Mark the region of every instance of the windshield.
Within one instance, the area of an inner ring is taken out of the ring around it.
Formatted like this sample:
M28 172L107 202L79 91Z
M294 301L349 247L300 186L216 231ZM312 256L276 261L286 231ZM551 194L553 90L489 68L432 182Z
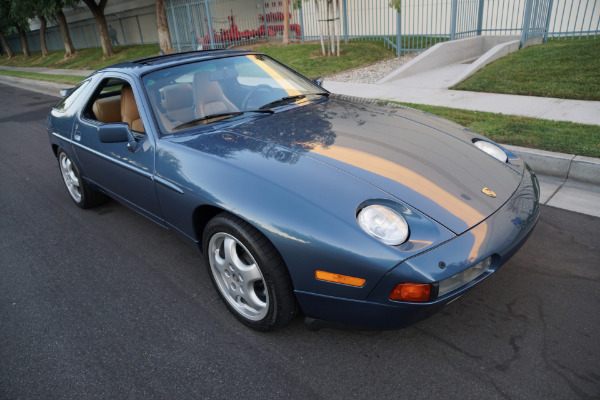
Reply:
M148 94L154 114L163 134L169 134L198 125L216 122L246 114L262 112L266 114L276 108L296 104L306 103L312 99L327 94L319 86L264 55L245 55L239 56L208 60L180 65L152 72L143 77L143 83Z

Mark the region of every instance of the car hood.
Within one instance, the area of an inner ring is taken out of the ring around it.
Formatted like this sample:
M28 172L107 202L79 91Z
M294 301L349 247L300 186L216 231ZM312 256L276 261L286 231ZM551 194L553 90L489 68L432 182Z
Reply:
M309 157L353 176L383 191L418 210L455 233L460 234L482 221L503 205L511 196L519 185L521 174L507 165L496 160L473 146L470 135L464 128L437 117L411 109L399 108L380 109L335 99L327 99L289 108L271 115L259 115L249 123L229 126L228 131L255 139L260 142L283 146L301 157ZM483 192L484 187L496 193L494 198ZM335 190L336 182L331 182L331 190Z

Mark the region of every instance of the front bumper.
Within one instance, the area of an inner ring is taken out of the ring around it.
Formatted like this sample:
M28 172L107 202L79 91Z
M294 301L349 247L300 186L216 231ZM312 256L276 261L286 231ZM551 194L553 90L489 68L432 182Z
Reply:
M460 296L493 273L511 257L524 243L533 230L539 216L539 185L535 175L527 166L520 185L510 199L492 215L471 229L433 249L405 260L389 272L371 292L366 300L355 300L304 292L296 292L297 298L302 309L306 315L315 318L355 326L360 326L378 329L395 329L413 324L433 314ZM413 303L393 301L389 299L389 294L397 284L405 282L434 284L474 265L487 257L492 257L492 263L486 272L467 284L441 297L435 298L427 302ZM441 261L445 267L440 269Z

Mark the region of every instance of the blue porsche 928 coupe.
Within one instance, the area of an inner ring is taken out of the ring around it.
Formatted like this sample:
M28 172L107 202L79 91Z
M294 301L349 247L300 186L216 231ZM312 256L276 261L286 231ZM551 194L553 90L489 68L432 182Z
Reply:
M263 54L250 51L221 50L173 54L125 62L95 72L66 94L47 118L47 129L69 196L81 209L96 206L109 196L198 245L211 278L225 305L241 322L256 330L267 331L284 327L301 309L310 327L335 324L388 330L412 324L434 313L495 272L522 245L534 227L539 213L539 186L534 172L514 154L476 133L438 117L408 108L362 103L329 93L316 83Z

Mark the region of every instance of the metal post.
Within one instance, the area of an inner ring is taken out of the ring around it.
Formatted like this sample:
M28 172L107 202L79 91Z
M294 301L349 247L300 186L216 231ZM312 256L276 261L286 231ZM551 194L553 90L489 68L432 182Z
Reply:
M303 9L302 4L300 4L299 9L300 27L300 36L301 42L304 42L304 28Z
M122 19L120 18L118 18L119 23L121 28L122 34L124 45L127 45L126 36L125 38L124 28L122 23Z
M268 41L268 34L267 19L267 15L265 9L265 2L266 1L262 0L262 4L263 20L265 31L265 37Z
M188 20L188 26L189 24L188 32L190 36L192 36L191 40L191 44L192 50L196 50L198 46L197 41L195 27L191 19L191 14L189 4L186 4L186 12Z
M142 32L138 16L136 14L136 18L138 29L139 34L141 43L142 45L144 44Z
M477 25L477 36L481 36L482 34L483 17L484 7L484 0L479 0L478 20Z
M450 40L455 40L456 38L456 32L457 12L457 0L452 0L451 13L451 25Z
M170 8L171 11L174 28L175 36L177 42L177 46L178 52L181 52L181 44L179 36L179 31L177 21L175 16L174 7L172 4Z
M401 24L401 13L397 11L396 35L396 49L397 57L401 57L402 53L403 43L402 45Z
M211 44L211 49L215 49L215 45L214 34L212 24L212 20L210 12L210 8L208 4L208 2L204 2L207 18L208 26Z
M531 19L532 4L533 0L527 0L525 9L524 18L524 19L521 42L521 48L523 48L527 39L529 38L530 21Z
M344 40L345 43L348 43L348 34L347 15L347 0L342 0L342 6L343 20Z
M96 43L96 47L101 47L101 44L98 37L97 29L95 25L93 25L92 28L93 34L94 32L94 36Z
M553 7L553 0L549 0L549 3L547 17L545 29L544 38L544 43L546 43L548 38L550 21Z

